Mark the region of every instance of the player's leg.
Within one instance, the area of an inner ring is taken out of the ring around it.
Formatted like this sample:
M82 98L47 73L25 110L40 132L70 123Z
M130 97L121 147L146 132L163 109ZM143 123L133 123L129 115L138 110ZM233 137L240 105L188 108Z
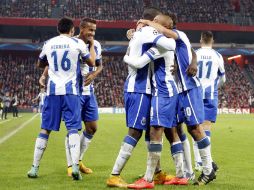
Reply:
M41 130L36 140L34 154L33 161L33 165L31 169L28 173L28 177L32 178L36 178L38 176L38 172L40 161L47 146L49 135L52 130L57 131L58 131L60 126L61 110L60 97L58 96L47 96L45 99L45 105L47 109L44 110L42 117Z
M190 144L188 138L183 129L183 127L181 123L177 125L177 132L180 139L182 143L183 149L183 155L184 167L185 177L191 180L195 179L195 175L192 166L192 162L191 155Z
M210 147L210 142L203 129L200 124L203 123L204 119L204 109L202 95L201 87L197 87L199 88L194 88L183 93L183 101L185 117L185 122L187 126L189 132L194 140L197 141L199 152L202 160L203 170L201 175L198 179L198 183L196 184L206 184L216 178L215 174L212 168L212 163Z
M171 128L165 129L165 135L167 139L170 143L171 147L171 153L175 166L176 172L176 176L171 180L164 183L166 185L186 185L188 184L188 180L189 179L185 178L184 170L184 166L183 157L184 157L183 152L183 148L182 143L178 135L177 131L177 127L175 127Z
M204 104L205 120L201 125L205 132L207 137L209 138L210 144L211 142L211 134L212 124L216 122L217 114L218 100L219 99L215 97L214 99L205 99L203 100ZM216 163L212 160L212 165L215 172L219 169Z
M82 129L81 121L81 117L80 108L81 110L80 104L80 100L79 96L73 95L66 95L61 97L62 98L63 106L63 118L68 131L69 141L69 146L71 157L73 163L72 168L72 176L74 180L78 180L82 179L82 176L80 175L79 168L80 145L80 137L77 131Z
M173 120L175 115L175 111L177 99L177 96L176 96L168 98L164 97L152 97L151 105L150 120L150 142L148 150L147 162L147 166L144 178L142 178L138 180L132 184L128 185L128 188L153 188L154 186L154 174L159 160L160 160L162 148L162 136L165 128L170 128L173 124Z
M150 95L135 93L125 93L125 98L126 122L128 129L129 127L128 133L125 137L123 141L119 152L116 160L113 167L110 178L107 181L107 185L111 187L127 187L127 183L123 181L123 180L120 176L121 172L131 155L134 148L142 135L142 131L147 129L147 127L149 123L149 119L150 103L151 99Z
M93 172L92 171L91 169L86 167L82 162L84 155L88 148L90 143L91 143L93 137L97 130L97 121L99 117L98 114L98 105L96 99L94 95L90 95L92 96L82 96L81 101L82 111L81 112L82 121L84 121L85 125L85 129L82 134L81 132L80 139L80 171L83 173L89 174ZM86 98L88 100L82 100L82 98ZM85 103L82 104L82 101L83 102Z

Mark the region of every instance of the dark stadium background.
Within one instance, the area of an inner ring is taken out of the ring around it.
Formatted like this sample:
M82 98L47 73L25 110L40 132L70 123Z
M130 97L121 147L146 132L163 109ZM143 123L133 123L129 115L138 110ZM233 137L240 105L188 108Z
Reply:
M96 39L101 42L103 49L103 59L104 69L95 82L97 99L100 107L123 107L123 87L124 81L127 75L127 66L122 62L122 58L126 50L128 43L126 36L126 31L130 28L134 28L137 20L141 17L142 11L145 6L155 6L161 9L177 13L179 20L178 29L185 31L195 49L199 48L200 33L204 30L209 30L213 31L215 40L215 49L223 55L225 61L225 65L227 80L226 85L220 90L220 101L219 105L223 113L230 112L230 113L247 111L248 112L254 112L254 37L254 4L253 0L219 0L215 1L207 0L189 0L167 1L160 0L156 1L148 0L96 0L92 1L76 0L0 0L0 93L10 92L11 95L17 92L20 103L18 109L25 110L32 110L36 105L31 102L32 98L36 97L39 92L38 79L43 70L39 70L35 65L41 47L44 41L56 35L56 24L58 19L64 15L74 18L77 27L81 17L89 17L98 19L96 35ZM238 58L230 59L230 57L240 55ZM78 35L78 27L76 33Z

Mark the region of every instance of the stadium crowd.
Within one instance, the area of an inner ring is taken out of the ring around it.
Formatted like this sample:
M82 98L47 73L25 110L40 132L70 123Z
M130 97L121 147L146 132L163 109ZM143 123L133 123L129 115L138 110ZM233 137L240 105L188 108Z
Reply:
M250 107L249 97L254 95L254 91L250 83L244 74L241 67L239 66L234 62L230 63L232 64L225 64L226 77L227 79L225 86L220 89L219 92L219 107L236 108L246 108Z
M48 0L44 1L40 0L4 0L0 2L0 16L5 17L20 17L43 18L50 18L59 17L66 15L74 18L89 17L101 20L138 20L140 17L144 6L154 6L158 7L164 11L170 11L178 14L179 22L198 22L221 23L230 23L234 22L240 24L236 19L229 19L238 16L242 17L246 20L242 22L250 26L249 18L254 17L254 13L253 9L254 1L252 0L243 1L237 0L219 0L214 3L210 0L187 0L169 1L161 0L157 1L147 0L120 0L116 1L112 0L96 0L92 1L78 0Z
M21 57L10 55L2 55L0 58L0 68L1 72L0 79L0 95L3 96L7 93L12 97L16 94L18 99L20 107L26 108L32 105L31 99L38 95L39 91L38 81L40 76L41 72L36 66L35 62L37 61L37 57Z
M40 90L38 84L39 77L43 70L37 69L35 63L38 58L34 56L28 57L22 57L10 55L6 55L4 56L0 56L0 68L1 72L0 79L0 92L2 96L7 92L9 92L11 97L17 94L19 103L19 107L25 108L34 106L31 100L38 95ZM122 56L103 56L103 62L104 68L101 74L96 79L94 83L95 87L95 92L100 107L123 107L123 90L124 82L127 76L127 67L122 60ZM225 64L225 67L227 79L226 84L219 92L219 107L238 108L249 108L249 97L254 96L254 92L249 81L247 79L239 66L233 63L234 64ZM254 66L250 68L254 71Z

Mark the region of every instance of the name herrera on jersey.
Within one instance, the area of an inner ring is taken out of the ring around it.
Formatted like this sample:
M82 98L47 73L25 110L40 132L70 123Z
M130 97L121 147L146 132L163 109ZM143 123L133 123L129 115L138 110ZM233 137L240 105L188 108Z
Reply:
M51 49L65 49L70 48L69 44L63 44L59 45L51 45Z

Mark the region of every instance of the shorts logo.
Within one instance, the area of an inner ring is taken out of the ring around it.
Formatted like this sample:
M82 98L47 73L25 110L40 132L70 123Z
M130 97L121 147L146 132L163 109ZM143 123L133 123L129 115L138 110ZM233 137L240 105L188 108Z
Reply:
M191 109L190 107L186 107L185 112L186 119L189 121L192 114Z
M141 121L141 125L144 125L142 126L146 125L146 118L144 116Z

